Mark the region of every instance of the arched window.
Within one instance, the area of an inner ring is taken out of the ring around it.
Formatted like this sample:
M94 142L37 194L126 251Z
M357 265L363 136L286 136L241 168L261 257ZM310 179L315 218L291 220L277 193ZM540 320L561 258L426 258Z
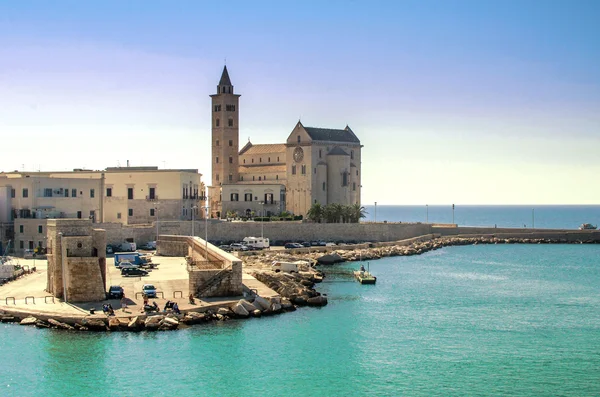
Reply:
M229 127L233 127L233 119L229 118L231 119L228 119L228 125Z
M216 121L216 125L215 123L216 127L218 127L220 126L220 119L217 118Z
M219 163L219 159L220 158L216 157L215 162L216 163L218 164Z

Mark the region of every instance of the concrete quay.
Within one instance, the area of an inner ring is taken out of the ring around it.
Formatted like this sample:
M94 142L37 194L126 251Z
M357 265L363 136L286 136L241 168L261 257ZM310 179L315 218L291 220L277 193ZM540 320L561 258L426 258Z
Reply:
M196 299L194 304L189 303L188 279L185 257L165 257L155 256L152 261L158 266L145 277L123 277L115 266L113 258L107 258L107 287L111 285L120 285L124 289L126 306L122 306L120 299L113 299L96 302L76 303L64 302L46 292L47 276L47 260L17 259L20 265L27 265L31 268L35 265L36 271L0 286L0 317L6 321L13 317L17 321L31 316L46 322L50 319L72 325L97 320L107 321L107 317L102 311L103 304L111 304L115 312L115 318L125 324L137 317L139 321L144 321L149 315L143 311L142 285L153 284L157 290L157 298L149 301L156 302L161 311L168 300L176 302L183 316L190 312L203 313L210 312L217 313L222 307L228 310L244 296ZM278 294L248 274L243 274L243 282L246 289L255 291L265 299L278 298ZM95 313L90 315L90 309L94 309Z

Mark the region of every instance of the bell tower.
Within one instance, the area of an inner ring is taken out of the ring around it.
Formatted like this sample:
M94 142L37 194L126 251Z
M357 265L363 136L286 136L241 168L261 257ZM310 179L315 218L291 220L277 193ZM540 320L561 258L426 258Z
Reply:
M238 107L240 95L234 94L234 88L231 82L226 66L225 65L217 89L217 93L210 96L212 100L211 118L212 122L212 157L211 161L212 175L212 186L216 187L225 184L238 183L239 173L238 167L239 163L238 157L239 147L239 109Z

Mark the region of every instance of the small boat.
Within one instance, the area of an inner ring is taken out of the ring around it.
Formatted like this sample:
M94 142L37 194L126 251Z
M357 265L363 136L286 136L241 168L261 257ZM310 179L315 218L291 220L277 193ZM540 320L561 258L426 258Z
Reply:
M597 228L597 226L589 223L585 223L579 226L579 230L596 230Z
M375 284L377 279L377 278L370 273L368 269L366 270L365 270L363 265L361 265L361 269L357 271L354 271L353 273L356 279L362 284Z

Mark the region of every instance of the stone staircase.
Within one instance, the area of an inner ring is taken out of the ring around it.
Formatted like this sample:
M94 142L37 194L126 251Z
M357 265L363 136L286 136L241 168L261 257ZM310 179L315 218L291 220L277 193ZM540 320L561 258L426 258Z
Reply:
M232 266L230 265L217 273L212 277L203 285L197 290L197 297L201 297L212 288L218 285L226 278L231 275L232 271Z

